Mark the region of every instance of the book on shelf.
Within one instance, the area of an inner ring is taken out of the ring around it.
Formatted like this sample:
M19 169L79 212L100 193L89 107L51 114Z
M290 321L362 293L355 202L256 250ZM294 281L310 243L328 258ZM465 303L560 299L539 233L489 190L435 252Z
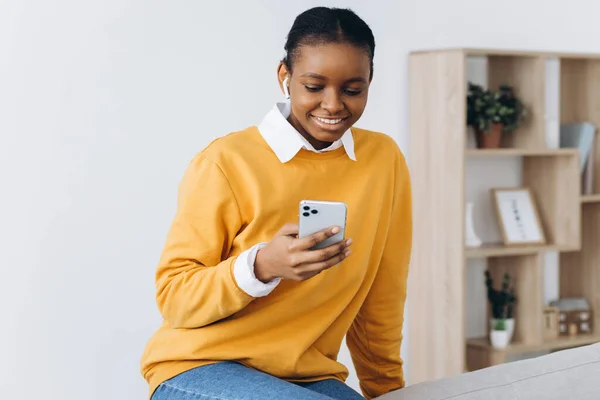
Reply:
M582 195L590 195L596 192L593 183L594 181L594 171L596 160L596 153L593 149L600 144L597 143L598 139L597 135L594 135L591 146L591 150L588 156L582 178Z
M579 150L580 156L579 164L582 183L582 194L589 194L593 193L593 171L595 160L594 148L596 137L596 128L591 122L576 122L570 123L560 124L560 148L575 148Z

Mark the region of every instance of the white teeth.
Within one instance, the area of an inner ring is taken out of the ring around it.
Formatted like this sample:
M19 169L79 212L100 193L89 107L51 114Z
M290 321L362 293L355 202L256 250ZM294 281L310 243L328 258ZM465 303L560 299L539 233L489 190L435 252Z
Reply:
M322 122L327 124L334 125L339 123L344 120L342 119L326 119L317 117L313 117L316 119Z

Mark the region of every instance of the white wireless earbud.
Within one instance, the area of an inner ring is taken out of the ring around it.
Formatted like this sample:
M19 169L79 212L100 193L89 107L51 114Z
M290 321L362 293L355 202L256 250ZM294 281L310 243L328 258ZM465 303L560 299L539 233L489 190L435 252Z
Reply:
M286 99L290 99L290 97L288 83L289 77L288 79L287 75L283 82L283 88Z

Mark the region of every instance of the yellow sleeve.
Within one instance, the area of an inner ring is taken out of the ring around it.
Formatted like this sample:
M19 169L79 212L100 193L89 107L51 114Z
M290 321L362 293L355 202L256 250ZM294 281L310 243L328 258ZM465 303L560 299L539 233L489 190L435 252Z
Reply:
M219 166L206 158L200 153L190 163L180 184L177 209L162 252L156 274L157 303L162 316L173 328L195 328L204 326L229 316L243 308L254 299L237 286L233 274L233 266L236 257L229 257L229 252L234 238L242 226L239 208L229 183Z
M392 208L390 226L378 272L370 291L347 335L347 342L358 377L363 394L368 400L405 386L403 371L403 361L400 354L404 316L404 309L407 291L407 281L412 242L412 199L409 173L404 158L400 155L396 161L396 182Z

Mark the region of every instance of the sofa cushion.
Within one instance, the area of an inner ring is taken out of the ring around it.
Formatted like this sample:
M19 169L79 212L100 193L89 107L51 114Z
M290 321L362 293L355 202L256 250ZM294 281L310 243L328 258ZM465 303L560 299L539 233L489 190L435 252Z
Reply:
M535 358L507 363L451 377L411 385L377 398L377 400L524 400L533 399L556 400L574 399L581 400L600 400L600 343L561 351Z

